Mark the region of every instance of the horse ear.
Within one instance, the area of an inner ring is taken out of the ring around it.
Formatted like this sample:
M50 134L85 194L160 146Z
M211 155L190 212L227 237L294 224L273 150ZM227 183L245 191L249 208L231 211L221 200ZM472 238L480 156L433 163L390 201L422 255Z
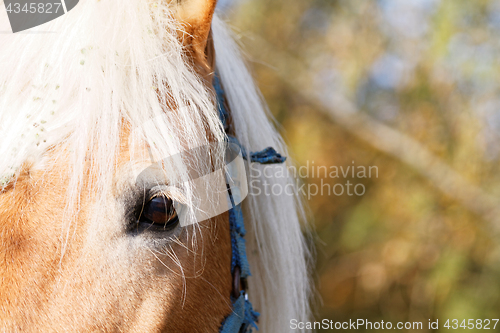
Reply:
M177 18L183 27L182 40L187 49L190 54L197 69L201 70L203 75L210 75L213 70L214 61L213 42L211 36L211 27L212 19L216 5L217 0L172 0L177 2L177 8L176 12Z

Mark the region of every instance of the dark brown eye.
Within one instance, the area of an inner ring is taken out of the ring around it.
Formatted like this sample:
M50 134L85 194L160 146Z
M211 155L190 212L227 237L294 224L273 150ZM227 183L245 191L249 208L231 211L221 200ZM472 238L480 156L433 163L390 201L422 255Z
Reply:
M142 224L141 228L142 227L149 229L166 230L170 230L179 224L179 219L175 210L172 200L166 197L162 196L158 196L153 198L146 203L143 207L141 214L138 220L138 224Z

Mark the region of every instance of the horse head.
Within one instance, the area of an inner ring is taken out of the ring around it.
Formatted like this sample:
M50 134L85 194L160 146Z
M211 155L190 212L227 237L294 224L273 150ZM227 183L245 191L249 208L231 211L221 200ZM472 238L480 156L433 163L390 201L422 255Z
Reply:
M0 68L0 248L0 327L5 332L35 331L219 332L224 321L235 311L235 294L244 286L235 286L234 251L229 211L223 210L208 214L226 198L218 195L227 185L217 177L207 178L225 165L227 151L220 144L232 137L239 140L249 175L257 189L264 187L266 181L283 186L290 184L291 177L267 179L258 167L252 168L250 152L271 146L284 153L286 149L267 117L263 103L229 33L214 12L216 0L149 1L83 0L71 12L40 27L55 33L1 35ZM247 295L261 313L260 326L267 332L287 331L289 319L306 318L308 310L307 253L299 223L301 207L296 194L276 196L253 193L241 204L247 230L247 252L252 274ZM214 86L216 71L224 90L224 100L218 99ZM207 218L200 218L188 209L200 201ZM222 120L218 110L223 103L228 116Z

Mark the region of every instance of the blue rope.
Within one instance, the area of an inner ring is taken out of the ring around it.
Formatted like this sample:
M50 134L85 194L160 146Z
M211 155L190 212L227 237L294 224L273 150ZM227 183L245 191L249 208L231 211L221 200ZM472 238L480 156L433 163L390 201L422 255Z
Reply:
M246 252L246 243L244 238L246 233L243 216L240 204L229 210L229 218L232 249L231 271L234 275L235 268L239 267L241 271L241 278L246 279L251 274ZM245 333L249 332L254 328L258 330L257 323L260 314L253 310L252 303L246 298L245 291L241 291L238 298L231 297L233 308L232 313L221 323L220 333ZM259 152L250 152L250 161L263 164L278 163L283 163L287 158L282 156L273 148L269 147ZM229 115L225 107L225 98L219 75L215 72L213 84L217 97L219 117L227 132ZM228 141L236 144L241 147L242 154L245 159L248 159L248 154L244 148L234 136L228 135ZM230 202L234 202L232 198Z
M244 237L246 233L243 216L241 209L241 205L238 205L229 211L229 218L232 248L231 272L234 273L235 267L240 267L241 273L241 278L246 278L251 275L249 264L247 259L245 241ZM245 291L241 291L239 296L236 300L232 295L231 299L233 307L232 312L222 323L220 330L221 333L227 333L250 332L252 328L259 330L256 323L260 315L258 312L254 311L251 302L246 298Z
M218 108L219 117L225 129L228 128L228 120L229 116L224 106L226 102L225 95L222 87L220 78L217 72L215 72L213 80L213 86L216 93Z
M244 291L241 291L240 296L236 299L231 297L233 306L233 310L232 314L227 317L223 322L220 331L222 333L237 333L241 332L245 333L251 331L252 327L258 330L256 323L259 317L259 313L254 311L251 304L245 297Z
M286 161L286 157L283 156L278 153L277 153L275 149L271 147L269 147L259 152L253 152L250 154L251 158L251 162L256 162L262 164L269 164L282 163Z

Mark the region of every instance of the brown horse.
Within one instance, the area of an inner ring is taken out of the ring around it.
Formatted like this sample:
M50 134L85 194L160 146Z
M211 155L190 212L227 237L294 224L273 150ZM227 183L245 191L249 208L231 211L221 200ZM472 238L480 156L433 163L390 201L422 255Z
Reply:
M215 151L209 161L195 155L192 165L162 165L163 173L143 182L137 182L137 175L154 161L214 141L225 141L226 132L237 137L243 146L252 151L271 146L284 153L286 149L267 117L265 108L235 45L220 19L214 15L216 0L151 1L81 0L77 7L62 17L35 29L53 33L0 34L0 284L0 332L72 332L76 331L175 332L218 332L222 322L234 311L231 299L234 277L231 271L232 248L227 212L207 220L182 226L172 206L175 201L191 203L196 192L188 185L180 190L173 189L174 179L194 165L208 166L223 160L222 153ZM290 320L305 321L308 316L307 252L300 228L301 204L296 195L268 193L262 190L267 186L283 188L296 183L288 176L283 176L284 165L265 170L248 162L250 194L243 204L247 236L247 253L253 275L249 279L249 298L260 313L259 327L262 332L290 332ZM215 69L220 74L230 118L225 130L218 115L212 82ZM6 24L6 17L0 14L0 28Z

